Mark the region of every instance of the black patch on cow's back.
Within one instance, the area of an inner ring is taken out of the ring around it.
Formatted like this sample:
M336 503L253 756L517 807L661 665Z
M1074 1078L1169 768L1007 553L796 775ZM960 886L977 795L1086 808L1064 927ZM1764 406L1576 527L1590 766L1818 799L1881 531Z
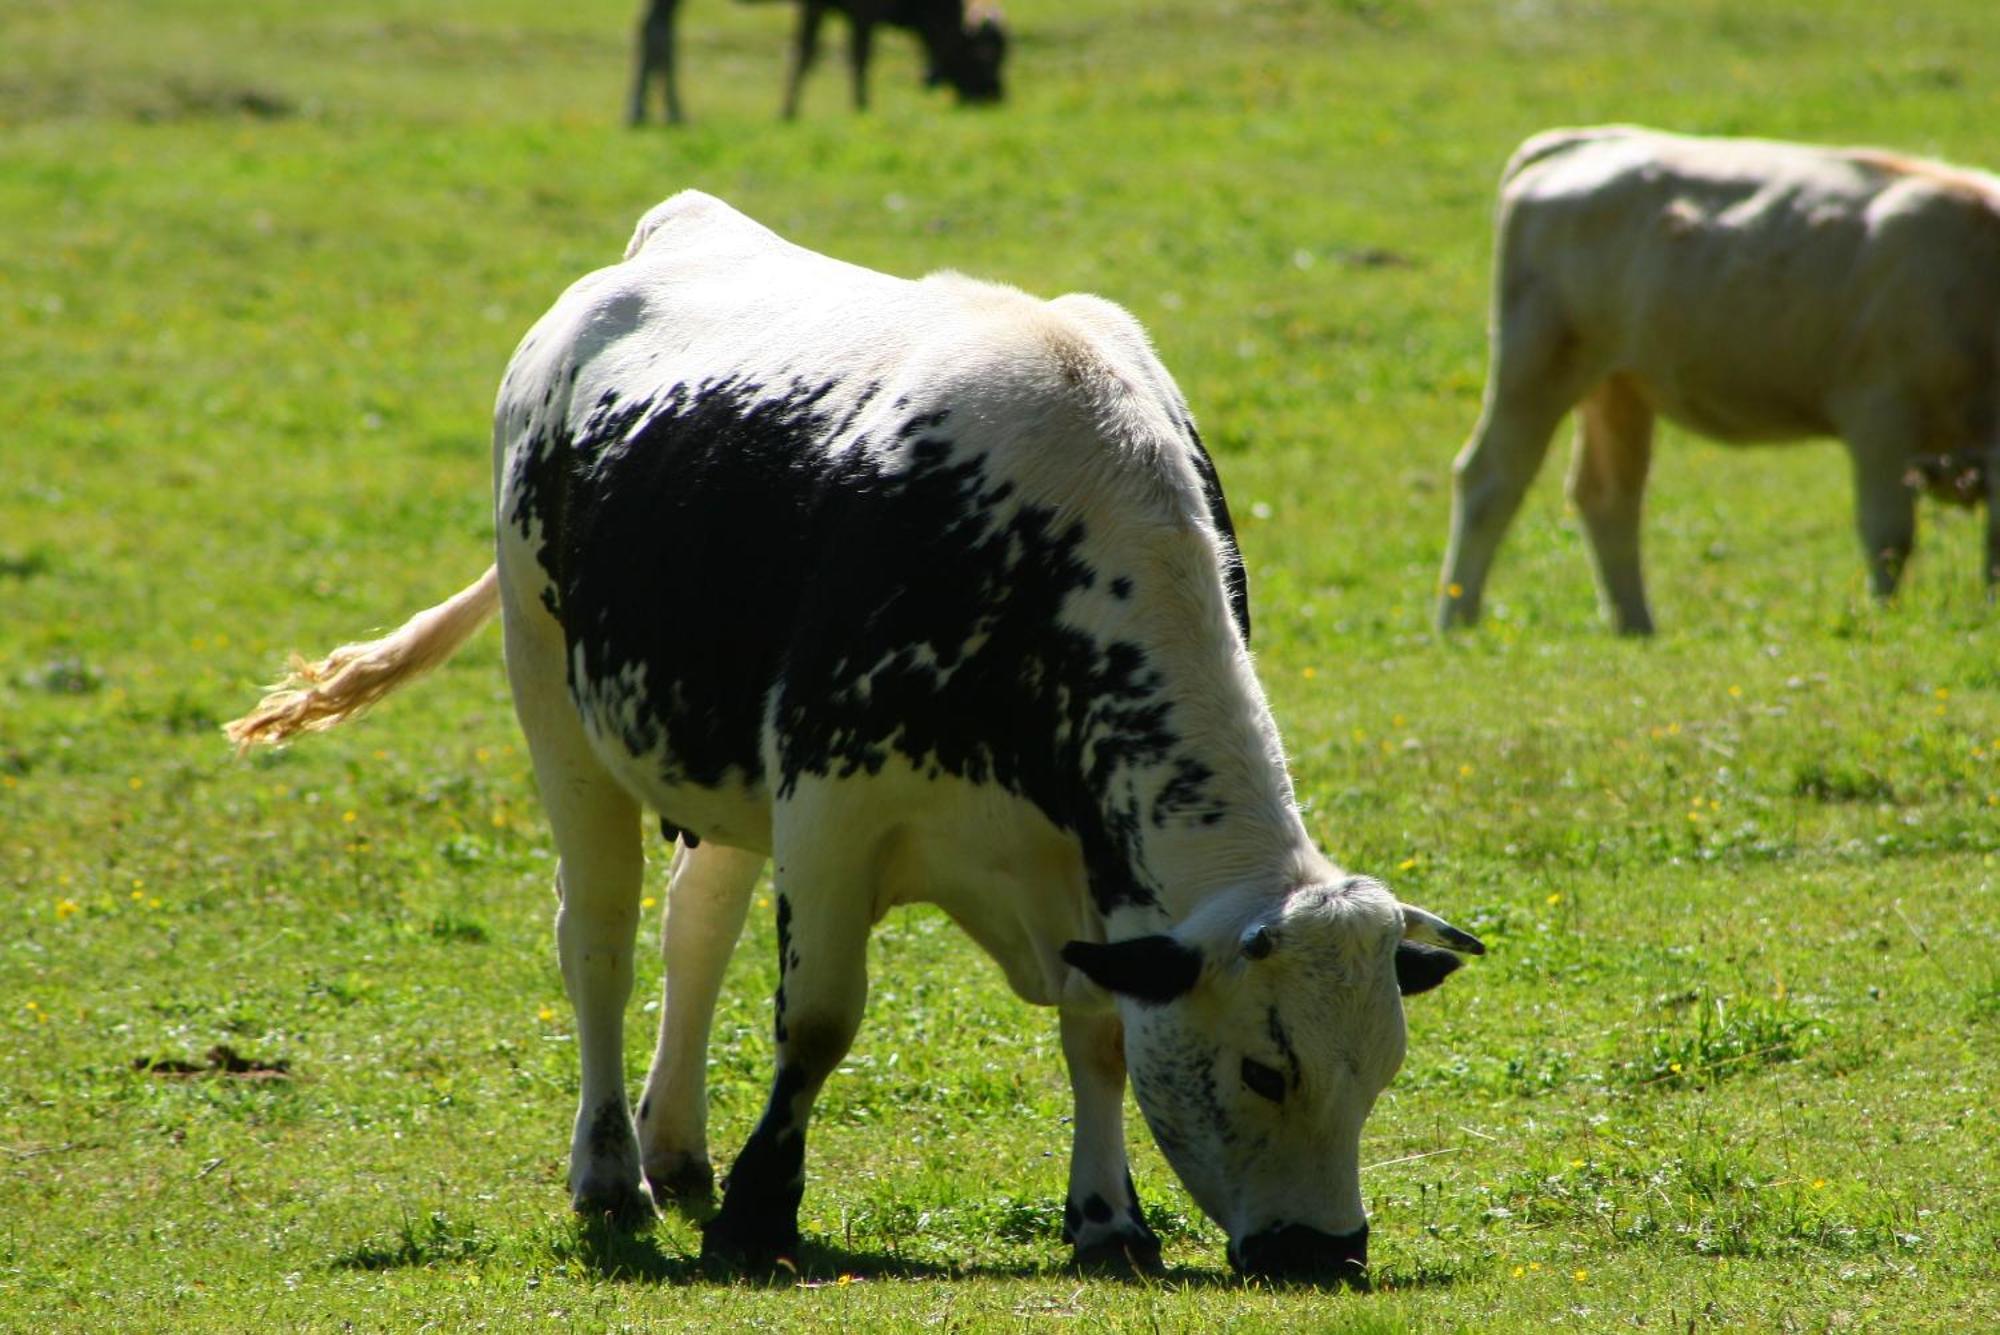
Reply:
M657 398L620 401L607 390L570 440L555 432L545 448L530 451L516 473L514 523L536 518L544 525L540 561L554 583L555 610L568 642L572 691L617 681L629 669L645 673L643 708L606 713L633 755L665 749L668 782L715 788L732 776L752 784L761 777L760 736L766 693L777 675L797 613L815 501L828 482L810 466L827 421L819 406L833 386L797 381L772 393L733 377L670 388Z
M895 755L919 772L999 785L1078 837L1098 907L1151 902L1150 875L1137 865L1142 819L1219 809L1208 768L1185 751L1160 674L1138 642L1094 636L1063 621L1065 601L1107 579L1121 598L1134 591L1131 571L1096 571L1084 555L1084 525L1050 507L1023 502L1010 479L990 476L987 457L955 443L949 407L905 395L867 414L833 381L796 378L768 386L735 376L673 386L645 400L600 395L573 436L553 429L532 438L513 466L511 522L542 525L540 559L554 586L552 603L568 640L572 689L583 704L640 676L636 708L603 707L596 717L633 755L661 754L666 785L744 783L784 798L805 778L875 774ZM1169 765L1170 785L1146 811L1136 775ZM766 775L762 736L767 713L775 728L779 773ZM1227 511L1196 443L1215 521L1227 530ZM1239 626L1245 626L1239 558L1228 573ZM869 383L858 394L875 402L882 387Z

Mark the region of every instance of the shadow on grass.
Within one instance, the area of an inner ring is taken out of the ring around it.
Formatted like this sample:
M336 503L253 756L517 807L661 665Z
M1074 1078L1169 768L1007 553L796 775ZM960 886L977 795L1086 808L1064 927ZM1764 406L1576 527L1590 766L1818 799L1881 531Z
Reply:
M576 1263L598 1277L613 1281L685 1285L704 1284L740 1284L778 1289L836 1284L846 1280L1071 1279L1177 1289L1320 1291L1333 1294L1349 1290L1340 1280L1285 1282L1246 1280L1229 1269L1182 1266L1152 1274L1114 1263L1079 1266L1052 1254L1048 1263L943 1262L806 1240L794 1262L763 1270L663 1250L652 1233L634 1233L601 1220L573 1220L550 1247L557 1259ZM1375 1287L1382 1292L1449 1289L1459 1276L1441 1268L1389 1269L1378 1276Z
M1030 1280L1074 1279L1148 1287L1230 1290L1261 1288L1341 1292L1346 1286L1337 1281L1284 1283L1245 1279L1226 1269L1184 1266L1147 1274L1119 1264L1076 1265L1052 1253L1047 1263L943 1262L807 1240L794 1261L765 1269L752 1269L663 1247L654 1229L632 1230L605 1218L571 1219L555 1227L540 1248L548 1258L612 1282L677 1286L736 1285L783 1289L875 1280L947 1280L976 1278ZM473 1225L452 1222L443 1212L432 1212L419 1221L406 1215L388 1242L365 1244L332 1259L333 1269L376 1271L483 1261L499 1249L496 1240ZM1384 1269L1374 1277L1377 1292L1449 1289L1458 1281L1453 1271L1421 1267Z

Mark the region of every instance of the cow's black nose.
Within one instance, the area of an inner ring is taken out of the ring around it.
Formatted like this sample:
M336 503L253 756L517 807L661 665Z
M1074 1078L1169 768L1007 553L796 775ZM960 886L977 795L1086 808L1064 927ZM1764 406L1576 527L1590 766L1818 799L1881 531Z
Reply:
M1246 1276L1325 1283L1334 1281L1359 1289L1367 1288L1367 1226L1345 1235L1334 1235L1299 1223L1275 1227L1249 1236L1230 1248L1232 1264Z

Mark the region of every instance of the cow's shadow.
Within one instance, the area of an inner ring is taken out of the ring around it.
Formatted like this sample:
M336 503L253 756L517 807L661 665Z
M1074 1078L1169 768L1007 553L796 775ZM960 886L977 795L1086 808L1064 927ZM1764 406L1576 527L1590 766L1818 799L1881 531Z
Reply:
M873 1280L944 1280L970 1278L1024 1279L1082 1277L1137 1284L1162 1283L1203 1286L1235 1284L1231 1275L1197 1270L1177 1270L1164 1275L1151 1275L1113 1266L1082 1268L1061 1263L1053 1243L1049 1263L939 1262L886 1251L854 1248L807 1238L796 1256L771 1267L745 1267L676 1250L656 1229L634 1232L602 1220L574 1220L557 1245L563 1257L605 1280L669 1285L738 1284L776 1288L812 1287Z
M946 1280L976 1278L1036 1280L1085 1279L1099 1282L1192 1289L1240 1290L1266 1286L1263 1281L1248 1281L1227 1269L1177 1265L1161 1272L1144 1272L1120 1265L1077 1266L1068 1261L1062 1244L1051 1238L1047 1262L994 1263L990 1262L945 1263L876 1250L857 1249L807 1238L797 1257L771 1268L747 1268L678 1251L662 1243L658 1230L630 1231L601 1220L573 1220L561 1248L568 1259L606 1281L669 1285L740 1284L773 1288L817 1287L872 1280ZM1411 1273L1392 1268L1378 1277L1378 1291L1432 1290L1454 1287L1458 1277L1449 1271L1423 1267ZM1341 1291L1345 1286L1331 1280L1323 1285L1306 1282L1279 1287Z
M1121 1264L1071 1264L1065 1246L1051 1235L1044 1259L1015 1262L945 1262L806 1239L796 1257L771 1267L746 1267L704 1258L677 1245L675 1237L662 1228L631 1229L606 1218L570 1218L540 1240L551 1259L606 1281L667 1286L744 1285L777 1289L828 1286L871 1280L947 1280L973 1278L1032 1280L1083 1280L1139 1286L1233 1290L1267 1286L1218 1267L1177 1266L1161 1271L1140 1271ZM475 1261L493 1251L494 1240L475 1229L453 1225L439 1212L423 1223L406 1219L387 1245L368 1244L332 1259L333 1268L374 1270L429 1266L443 1260ZM1377 1290L1445 1289L1455 1285L1459 1277L1452 1271L1420 1266L1411 1271L1392 1266L1376 1273ZM1340 1289L1344 1285L1307 1282L1279 1287Z

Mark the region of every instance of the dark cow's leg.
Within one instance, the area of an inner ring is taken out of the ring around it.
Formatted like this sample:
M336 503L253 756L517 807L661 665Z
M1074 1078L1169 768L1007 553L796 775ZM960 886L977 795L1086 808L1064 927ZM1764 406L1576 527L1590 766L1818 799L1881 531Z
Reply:
M647 98L652 81L657 77L663 84L667 119L678 124L683 118L677 90L676 15L678 0L649 0L638 31L636 67L628 114L628 125L637 126L645 123Z
M643 872L640 807L595 760L566 689L561 631L538 609L517 613L510 606L505 623L506 658L517 711L532 756L535 776L558 851L556 932L563 983L575 1012L582 1087L570 1151L569 1180L573 1207L582 1215L609 1216L622 1225L643 1224L655 1216L641 1181L638 1150L623 1084L622 1023L632 986L636 929Z
M1072 1244L1078 1264L1113 1264L1151 1271L1160 1267L1160 1242L1145 1220L1129 1173L1123 1127L1123 1104L1126 1079L1122 1025L1116 1013L1075 1014L1064 1010L1060 1016L1062 1042L1075 1103L1070 1181L1065 1207L1064 1240Z
M866 997L866 937L872 919L865 902L850 913L846 904L814 887L799 897L780 889L777 900L780 971L775 1024L777 1070L767 1108L726 1178L722 1209L704 1228L703 1255L761 1267L798 1252L797 1212L803 1195L805 1136L814 1101L826 1078L843 1059L858 1028Z
M868 16L856 15L850 20L848 51L852 88L853 105L856 111L866 111L868 107L868 67L871 59L873 22Z
M744 922L751 893L765 857L708 842L691 849L684 841L674 859L662 932L665 984L658 1044L639 1107L638 1137L645 1176L656 1202L708 1198L713 1186L706 1136L705 1061L713 1013L727 965Z
M826 5L819 0L802 0L781 115L784 120L797 119L804 77L817 59L820 29L826 12Z

